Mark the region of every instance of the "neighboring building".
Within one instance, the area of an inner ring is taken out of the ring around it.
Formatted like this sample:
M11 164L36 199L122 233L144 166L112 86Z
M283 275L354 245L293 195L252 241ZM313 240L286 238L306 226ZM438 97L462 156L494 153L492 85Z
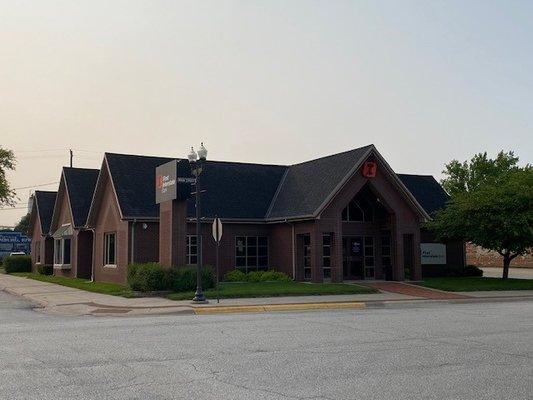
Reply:
M15 231L0 231L0 261L5 257L10 255L10 253L15 252L23 252L29 255L30 251L30 238L25 235L24 233Z
M482 267L503 267L503 258L497 251L491 251L471 243L466 243L466 254L467 264ZM529 254L518 256L511 261L511 267L526 267L533 268L533 254Z
M35 191L33 198L33 205L31 209L28 232L31 239L31 250L32 270L34 273L39 265L53 265L54 242L50 232L50 228L57 192L53 191Z
M53 261L54 269L54 275L91 279L93 248L93 232L86 228L86 222L99 172L97 169L72 168L64 167L62 172L51 221L50 228L50 233L54 240L54 257Z

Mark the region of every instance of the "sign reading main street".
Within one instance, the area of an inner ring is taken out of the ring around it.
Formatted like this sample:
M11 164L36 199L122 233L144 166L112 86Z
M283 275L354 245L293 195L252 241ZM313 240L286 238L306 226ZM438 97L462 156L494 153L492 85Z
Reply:
M190 165L188 160L173 160L156 168L156 203L159 204L163 202L170 201L177 199L182 200L186 200L191 194L191 185L195 183L195 179L192 175Z

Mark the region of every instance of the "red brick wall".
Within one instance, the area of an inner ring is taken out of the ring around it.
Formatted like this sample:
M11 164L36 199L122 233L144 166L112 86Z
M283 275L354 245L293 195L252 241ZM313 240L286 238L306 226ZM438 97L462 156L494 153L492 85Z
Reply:
M467 264L482 266L486 266L503 267L503 259L501 255L496 252L488 250L468 242L466 246L467 256ZM528 267L533 268L533 254L522 256L518 256L511 261L511 267Z
M105 180L102 198L97 214L95 227L93 260L94 266L94 277L95 281L122 283L126 282L127 267L129 260L129 222L120 220L120 214L110 182L107 176L103 178ZM105 233L116 233L116 266L108 266L104 265L104 239Z

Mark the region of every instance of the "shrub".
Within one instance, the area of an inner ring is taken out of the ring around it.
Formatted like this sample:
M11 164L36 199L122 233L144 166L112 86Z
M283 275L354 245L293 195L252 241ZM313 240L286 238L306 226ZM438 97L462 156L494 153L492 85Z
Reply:
M53 265L39 265L37 268L38 273L42 275L53 275Z
M261 282L262 280L262 278L265 272L263 271L251 271L253 272L249 272L246 276L246 280L249 282Z
M166 288L177 292L194 291L197 285L196 278L197 280L197 272L196 267L190 266L176 268L175 267L168 269L165 281ZM215 275L212 268L209 266L204 266L202 269L201 280L202 278L202 289L208 289L214 287L215 283Z
M6 273L23 272L31 272L31 257L24 255L19 255L15 256L8 256L4 258L3 263L4 268Z
M468 265L464 268L463 272L463 276L470 277L482 277L483 275L483 270L474 265Z
M147 263L145 264L132 264L128 266L128 271L127 278L128 284L132 290L146 292L155 291L170 290L179 292L186 291L192 291L196 289L196 267L189 266L178 268L173 267L171 268L165 267L157 263ZM214 273L211 267L207 266L202 269L202 284L204 289L208 289L214 287L215 279Z
M292 281L292 280L287 274L277 271L273 270L269 270L269 271L264 272L261 278L262 281L276 281L285 282Z
M242 282L246 281L246 274L241 271L237 269L225 273L224 277L224 281L229 282Z
M144 264L132 264L128 266L127 282L131 289L144 292L163 290L165 289L166 275L168 269L157 263L146 263Z

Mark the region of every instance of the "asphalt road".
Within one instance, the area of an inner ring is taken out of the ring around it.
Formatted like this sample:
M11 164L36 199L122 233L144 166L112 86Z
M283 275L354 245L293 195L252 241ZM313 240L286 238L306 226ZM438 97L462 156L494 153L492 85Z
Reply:
M417 308L379 309L293 313L205 316L107 317L63 317L46 315L32 310L28 304L0 291L0 398L5 399L247 399L514 399L531 399L533 392L533 301L493 303L427 305Z

